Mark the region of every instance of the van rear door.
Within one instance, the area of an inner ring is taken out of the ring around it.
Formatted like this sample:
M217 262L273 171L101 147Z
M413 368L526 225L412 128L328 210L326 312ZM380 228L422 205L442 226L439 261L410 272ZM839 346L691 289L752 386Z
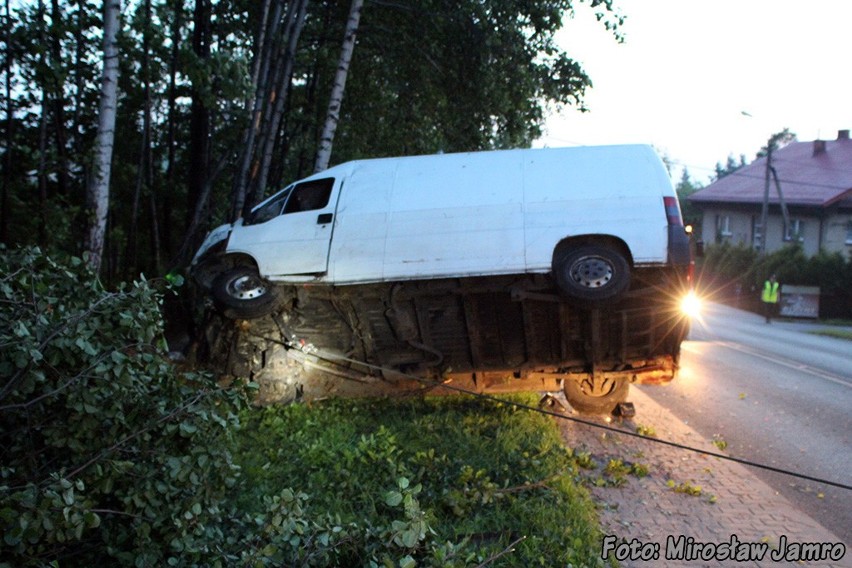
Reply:
M240 227L236 227L232 234L228 247L229 252L244 252L255 258L262 276L271 277L326 273L328 266L329 249L331 240L338 197L342 183L340 179L327 177L303 181L256 208ZM270 212L270 205L276 209Z

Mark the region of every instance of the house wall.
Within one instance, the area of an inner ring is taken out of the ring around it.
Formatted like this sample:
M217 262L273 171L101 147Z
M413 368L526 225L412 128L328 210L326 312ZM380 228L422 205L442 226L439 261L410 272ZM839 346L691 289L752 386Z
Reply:
M852 213L842 213L830 215L822 221L818 216L804 214L795 210L790 212L790 220L799 222L801 227L800 242L806 255L813 256L819 252L821 242L824 252L837 252L848 258L852 256ZM702 225L702 239L707 244L728 242L733 245L753 245L753 227L760 224L760 211L739 210L721 207L708 207L703 210ZM768 229L766 244L766 252L773 252L792 243L792 240L786 240L783 218L779 213L770 212L767 222ZM727 221L722 220L727 217Z
M751 215L745 212L722 208L714 209L708 208L703 212L702 225L702 237L705 243L710 244L727 242L733 245L750 245L752 240L752 234ZM727 225L728 231L724 233L723 220L726 216L728 218Z
M839 252L847 258L852 258L852 213L830 215L824 222L824 231L823 248L828 252Z
M806 256L813 256L819 252L820 244L820 221L819 217L797 214L790 212L791 222L799 221L801 229L799 235L799 241ZM792 239L786 241L783 217L779 214L769 216L767 224L768 230L766 252L772 252L796 242Z

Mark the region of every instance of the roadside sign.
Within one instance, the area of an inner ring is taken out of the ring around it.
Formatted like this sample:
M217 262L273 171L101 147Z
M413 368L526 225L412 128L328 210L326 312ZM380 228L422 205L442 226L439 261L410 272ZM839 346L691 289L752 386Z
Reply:
M818 318L819 314L819 304L820 288L812 286L798 286L785 284L781 287L780 310L780 315L790 317L813 318Z

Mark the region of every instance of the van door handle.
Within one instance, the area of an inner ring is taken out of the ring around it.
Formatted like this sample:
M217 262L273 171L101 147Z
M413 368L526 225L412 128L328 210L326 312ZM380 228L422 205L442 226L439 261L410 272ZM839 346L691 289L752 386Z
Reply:
M317 219L317 224L330 224L333 218L333 214L329 213L324 213L326 214L320 214Z

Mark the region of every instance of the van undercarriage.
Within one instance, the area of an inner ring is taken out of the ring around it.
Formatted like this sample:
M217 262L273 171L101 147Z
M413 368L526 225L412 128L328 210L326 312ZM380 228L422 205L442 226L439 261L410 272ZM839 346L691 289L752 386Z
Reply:
M260 403L306 401L338 396L384 396L396 394L466 392L488 393L564 391L571 406L582 412L609 412L626 398L630 383L665 383L675 378L680 346L688 331L689 320L680 313L679 300L685 290L685 276L668 269L636 269L630 290L620 300L604 307L584 308L566 300L549 274L430 280L349 286L305 285L276 287L282 305L270 315L250 320L233 320L211 310L202 356L228 376L249 378L260 385Z

